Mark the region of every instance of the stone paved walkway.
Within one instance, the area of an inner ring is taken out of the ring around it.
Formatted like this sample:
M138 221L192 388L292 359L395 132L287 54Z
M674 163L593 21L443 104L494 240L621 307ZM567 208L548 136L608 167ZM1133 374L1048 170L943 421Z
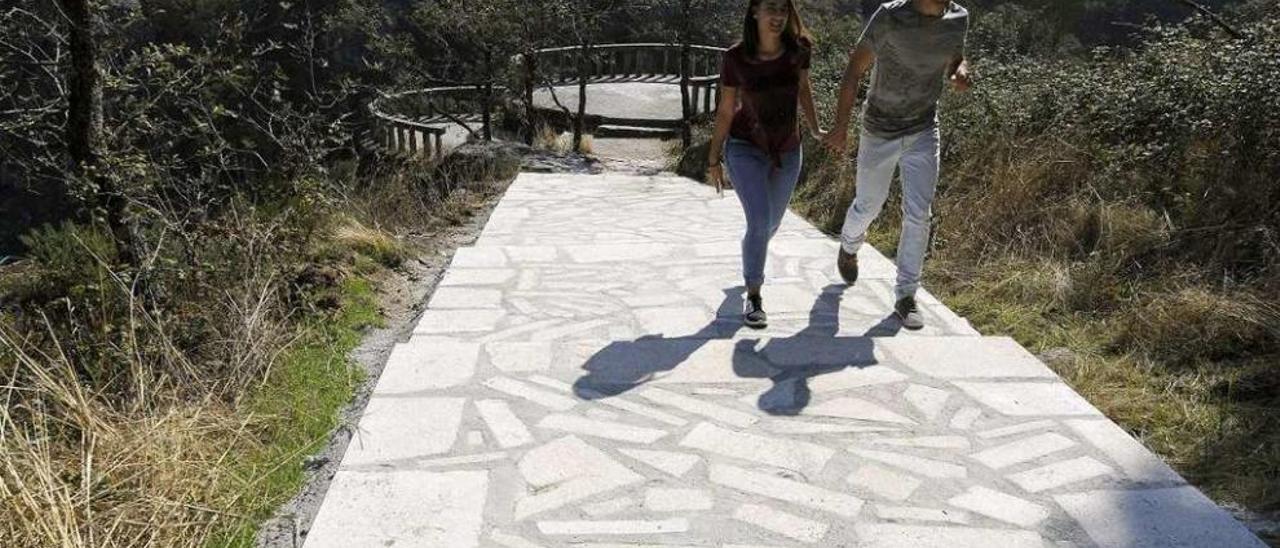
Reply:
M871 248L861 256L863 279L848 289L833 272L836 243L790 213L771 247L765 296L772 326L760 332L740 328L741 293L737 239L743 227L737 200L676 177L522 174L502 199L476 246L459 250L410 339L393 351L305 544L308 548L367 546L497 547L606 546L1128 547L1260 547L1260 541L1067 386L1032 355L1008 338L983 337L927 293L920 296L929 327L907 334L890 318L893 265Z

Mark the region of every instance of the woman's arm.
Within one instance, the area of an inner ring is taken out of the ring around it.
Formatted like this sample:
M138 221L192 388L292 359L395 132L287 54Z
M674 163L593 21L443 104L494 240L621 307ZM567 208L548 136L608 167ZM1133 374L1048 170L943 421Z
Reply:
M800 82L799 97L800 105L804 112L805 120L811 134L817 139L821 140L824 135L819 125L817 113L813 96L809 70L802 70L800 74Z
M724 174L721 157L724 143L728 136L731 127L737 100L737 88L721 85L720 92L720 101L717 107L713 135L709 146L706 179L708 183L713 185L719 193L724 186Z
M734 115L737 98L737 88L722 85L720 89L720 100L716 110L714 130L708 154L708 167L719 164L724 143L728 136Z

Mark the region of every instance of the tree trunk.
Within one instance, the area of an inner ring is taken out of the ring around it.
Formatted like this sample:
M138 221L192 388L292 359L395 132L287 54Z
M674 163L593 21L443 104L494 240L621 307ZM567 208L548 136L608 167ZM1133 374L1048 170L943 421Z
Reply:
M536 130L536 121L533 104L533 92L536 85L536 59L533 51L524 53L523 62L525 73L525 86L523 92L523 98L525 114L525 144L532 145L534 141L534 134Z
M687 149L691 144L691 113L689 77L690 68L689 55L690 49L688 44L683 39L680 48L680 66L681 78L680 82L682 107L682 128L681 132L682 146Z
M690 0L682 0L682 22L680 26L680 81L682 112L681 134L682 148L686 149L691 146L691 113L689 81L690 64L689 59L690 48L688 27L690 18Z
M581 145L584 131L586 98L586 90L588 78L588 65L591 48L591 43L588 41L582 44L578 63L579 91L577 114L574 121L573 151L578 153L581 149Z
M132 239L124 220L124 198L109 179L103 176L99 169L100 151L104 124L102 78L98 62L98 45L93 33L93 7L90 0L59 0L71 27L69 44L71 63L69 78L68 111L66 130L67 147L74 175L92 182L96 187L96 206L102 209L107 225L117 245L120 260L130 265L137 266Z
M69 106L66 136L70 158L77 173L90 172L97 163L103 123L101 77L97 62L97 45L92 33L92 15L88 0L61 0L65 12L71 25L70 40L71 70L69 77Z
M484 55L484 62L486 78L483 87L483 112L482 116L483 130L483 137L486 142L492 141L492 133L491 128L493 97L493 80L494 76L491 52L486 51Z

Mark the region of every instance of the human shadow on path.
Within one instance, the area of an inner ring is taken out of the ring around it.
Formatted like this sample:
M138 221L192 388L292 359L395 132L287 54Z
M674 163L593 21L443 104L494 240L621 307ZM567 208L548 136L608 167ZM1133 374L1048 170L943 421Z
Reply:
M874 352L874 338L894 336L902 328L892 313L860 336L839 337L840 304L847 286L833 283L823 288L810 309L808 322L801 331L791 336L776 338L742 338L735 343L729 365L737 378L769 378L774 385L758 398L757 405L764 412L777 415L794 415L800 413L810 402L809 378L853 367L864 368L877 363ZM732 338L743 327L740 320L743 286L726 288L715 319L691 335L670 338L659 335L647 335L631 341L615 341L591 356L583 366L587 373L574 383L574 392L578 397L589 400L622 394L648 382L658 374L675 369L711 340Z
M646 335L630 341L615 341L591 356L583 366L588 373L575 382L574 391L577 396L589 400L621 394L645 383L659 373L671 370L685 361L710 340L730 338L743 327L741 322L732 322L731 317L742 310L744 286L723 289L724 297L717 309L716 318L691 335L679 337L666 337L660 334ZM770 375L769 368L735 363L734 370L737 375L746 378L764 378Z

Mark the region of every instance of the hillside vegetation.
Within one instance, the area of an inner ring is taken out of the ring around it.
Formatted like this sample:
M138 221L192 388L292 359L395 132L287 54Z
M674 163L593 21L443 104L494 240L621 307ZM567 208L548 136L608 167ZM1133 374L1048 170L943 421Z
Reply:
M1059 46L1083 41L1035 31L1036 12L1008 5L977 13L969 51L978 79L972 93L946 96L942 105L943 173L934 210L934 230L925 283L987 334L1010 334L1046 358L1074 387L1219 501L1265 513L1280 510L1280 220L1280 24L1260 15L1264 3L1236 7L1229 21L1248 36L1235 40L1206 20L1149 25L1121 44L1084 51ZM853 193L853 167L829 157L810 142L806 178L798 190L797 209L828 231L837 232ZM851 43L860 27L853 17L818 25L819 41L831 45L813 71L821 99L830 107L845 59L838 45ZM896 247L898 207L891 203L873 229L872 242L890 255Z

